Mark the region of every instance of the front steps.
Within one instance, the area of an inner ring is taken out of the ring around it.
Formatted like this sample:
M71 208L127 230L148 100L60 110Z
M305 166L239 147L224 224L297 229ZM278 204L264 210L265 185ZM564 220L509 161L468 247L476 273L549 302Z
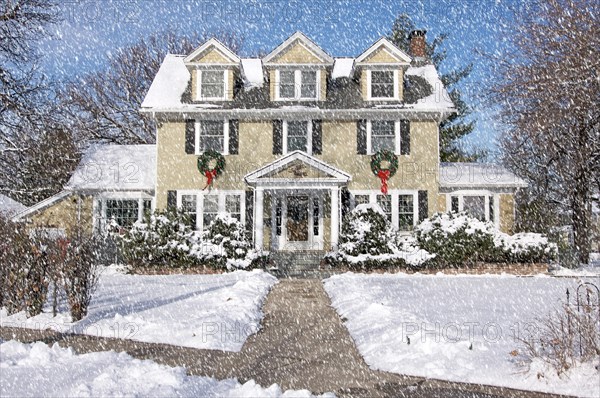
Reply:
M331 271L323 270L320 264L325 254L325 251L277 251L271 253L271 260L273 268L267 270L278 278L305 278L310 279L319 278L317 279L325 278L331 275Z

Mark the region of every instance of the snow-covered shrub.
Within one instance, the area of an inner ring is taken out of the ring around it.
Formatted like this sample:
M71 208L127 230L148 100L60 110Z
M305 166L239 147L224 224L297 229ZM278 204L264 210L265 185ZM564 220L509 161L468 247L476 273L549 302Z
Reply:
M498 231L493 223L481 221L464 213L439 213L423 221L415 228L414 233L420 247L437 256L426 264L432 267L452 267L471 266L479 262L498 263L537 263L551 261L556 257L556 246L548 241L546 237L540 234L532 233L519 233L512 236Z
M171 267L184 267L198 264L198 258L190 254L191 247L195 244L197 238L195 233L190 227L186 215L178 211L166 210L156 212L145 217L143 221L136 222L130 229L123 232L113 234L119 242L122 256L127 263L134 267L166 266Z
M420 247L437 256L426 265L437 267L452 267L471 266L479 262L483 262L498 258L497 248L494 243L495 229L493 223L486 223L471 217L464 213L438 213L425 220L415 227L414 233Z
M73 321L77 321L86 316L91 299L97 285L99 274L99 265L97 260L101 254L100 251L102 247L101 243L98 239L80 232L76 234L71 238L66 246L66 254L61 272L63 284L69 305L71 314Z
M419 266L431 257L428 253L418 248L415 241L407 237L400 237L396 232L378 205L374 204L365 204L357 206L343 220L338 251L327 253L324 261L331 266L346 266L350 268L365 269L381 268L397 266Z
M265 265L268 260L268 252L256 252L252 247L251 242L247 239L245 229L242 223L233 217L228 213L219 213L211 223L203 236L203 241L209 243L202 245L204 249L208 248L212 250L196 251L198 257L204 260L204 262L220 268L233 269L242 269L257 268Z

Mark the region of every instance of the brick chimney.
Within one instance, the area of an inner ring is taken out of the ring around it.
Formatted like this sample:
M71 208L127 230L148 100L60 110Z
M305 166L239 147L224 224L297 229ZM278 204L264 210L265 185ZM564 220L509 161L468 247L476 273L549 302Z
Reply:
M412 57L418 61L426 59L426 42L425 40L426 30L415 30L410 32L409 36L410 44L410 52Z

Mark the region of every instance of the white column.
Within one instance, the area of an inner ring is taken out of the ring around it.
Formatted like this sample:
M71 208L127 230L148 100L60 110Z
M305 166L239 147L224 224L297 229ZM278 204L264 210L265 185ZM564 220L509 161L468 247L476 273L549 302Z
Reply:
M263 188L256 188L255 193L255 213L254 217L255 239L255 248L259 250L263 248L263 238L264 234L263 221L264 216L263 212L264 206L264 193Z
M337 249L339 238L339 187L336 186L331 189L331 224L331 245L333 249Z

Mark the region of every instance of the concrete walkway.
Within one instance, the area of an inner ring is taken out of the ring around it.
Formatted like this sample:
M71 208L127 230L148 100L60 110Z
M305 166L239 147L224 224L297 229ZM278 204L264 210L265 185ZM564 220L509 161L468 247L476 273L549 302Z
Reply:
M264 386L277 383L284 389L307 389L315 393L334 392L339 396L360 397L550 397L545 394L404 376L370 369L359 354L349 334L333 308L320 280L282 280L273 289L267 298L263 310L265 314L261 331L248 339L239 353L195 349L114 339L98 338L86 336L68 336L55 333L4 328L0 329L0 339L16 338L23 341L41 340L51 343L55 341L72 347L79 352L108 350L125 351L136 358L149 359L171 366L185 366L190 374L214 377L218 379L236 377L242 382L251 379Z

